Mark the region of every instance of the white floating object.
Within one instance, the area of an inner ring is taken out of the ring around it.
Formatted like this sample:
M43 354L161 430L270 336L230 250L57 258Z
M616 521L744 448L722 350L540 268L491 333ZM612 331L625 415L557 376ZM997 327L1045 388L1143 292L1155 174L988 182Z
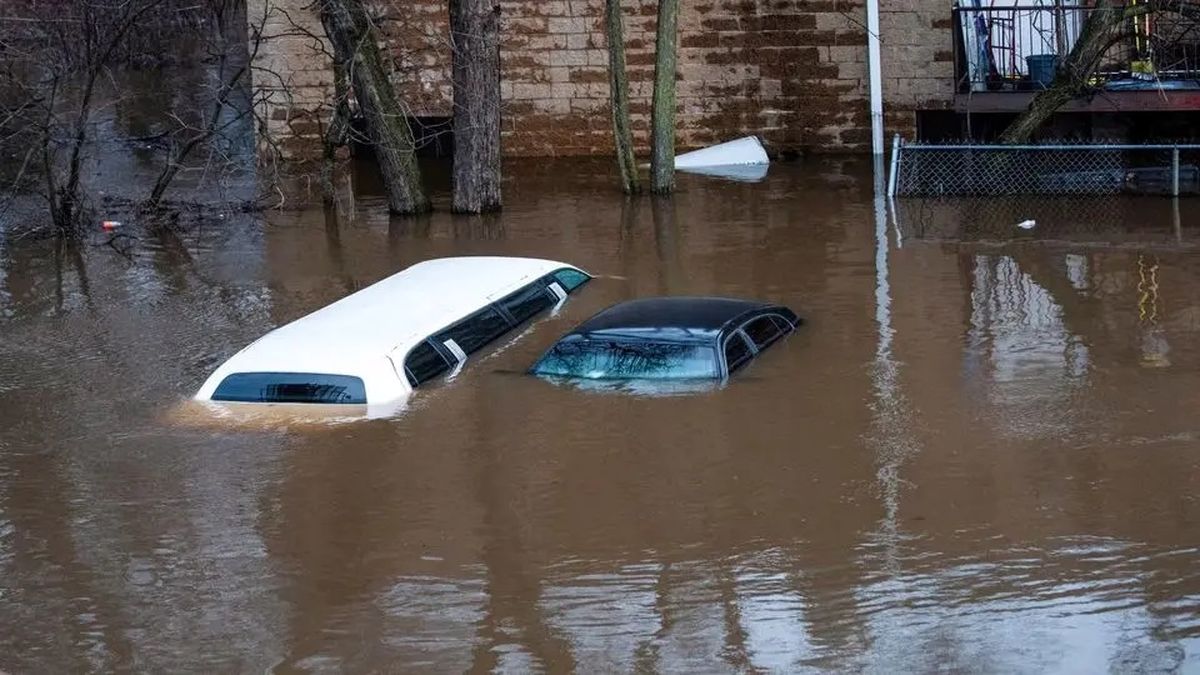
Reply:
M753 183L763 180L768 175L769 164L762 164L723 165L715 166L708 166L680 169L688 173L723 178L735 181Z
M1036 221L1032 219L1028 219L1021 222L1017 224L1017 227L1023 229L1028 230L1033 229L1036 225Z
M737 165L764 165L769 163L769 158L759 139L755 135L742 138L678 155L675 159L675 169L689 170L710 167Z

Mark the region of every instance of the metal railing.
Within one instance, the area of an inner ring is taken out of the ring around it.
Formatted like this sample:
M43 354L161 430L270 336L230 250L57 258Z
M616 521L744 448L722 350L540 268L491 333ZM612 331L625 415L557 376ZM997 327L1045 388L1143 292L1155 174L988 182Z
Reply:
M982 7L960 6L954 8L954 56L957 90L961 93L1035 91L1049 84L1058 66L1074 46L1093 7L1080 4L1065 4L1060 1L1032 2L1004 7ZM1113 89L1133 89L1166 80L1200 80L1200 18L1192 14L1173 11L1168 6L1154 12L1130 18L1127 37L1111 45L1104 55L1095 76L1095 86Z
M1038 144L1016 145L984 144L936 144L906 143L897 135L894 139L888 186L888 196L952 196L1150 194L1178 196L1200 194L1200 144Z

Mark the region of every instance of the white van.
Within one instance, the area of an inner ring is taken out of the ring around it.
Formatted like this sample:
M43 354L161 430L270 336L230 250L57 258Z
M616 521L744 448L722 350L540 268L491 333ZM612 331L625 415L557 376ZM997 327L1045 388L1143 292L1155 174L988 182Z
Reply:
M194 398L204 401L384 405L402 400L417 386L449 370L458 370L471 354L541 312L564 302L568 295L591 278L586 272L564 263L537 259L501 257L461 257L426 260L264 335L222 364L206 381Z

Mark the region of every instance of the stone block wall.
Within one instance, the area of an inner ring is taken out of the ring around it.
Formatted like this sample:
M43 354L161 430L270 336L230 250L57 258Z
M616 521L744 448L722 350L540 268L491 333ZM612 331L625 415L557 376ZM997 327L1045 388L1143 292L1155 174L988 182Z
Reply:
M880 24L882 69L885 110L885 124L889 133L898 132L909 138L915 137L916 111L946 109L952 106L954 94L953 22L951 0L881 0Z
M265 158L311 159L320 156L322 124L330 115L329 103L333 97L333 77L330 45L324 38L320 21L305 1L277 0L247 0L248 37L253 67L252 73L254 96L259 122L259 155Z
M862 0L682 0L680 14L677 139L682 150L750 134L758 134L776 151L852 152L869 150L865 14ZM503 143L507 156L597 155L612 152L606 42L602 27L603 0L499 0L502 16L502 59ZM269 133L289 155L311 154L331 87L328 56L308 0L250 0L251 28L266 15L265 33L269 35L258 58L269 78L257 77L256 86L267 88ZM949 105L952 76L939 58L950 51L949 4L942 0L886 0L881 13L886 101L898 111L888 119L898 128L911 129L912 111L923 105ZM394 84L413 116L449 117L452 107L447 0L379 0L371 5L392 60ZM635 140L641 152L648 148L657 0L624 0L627 53Z

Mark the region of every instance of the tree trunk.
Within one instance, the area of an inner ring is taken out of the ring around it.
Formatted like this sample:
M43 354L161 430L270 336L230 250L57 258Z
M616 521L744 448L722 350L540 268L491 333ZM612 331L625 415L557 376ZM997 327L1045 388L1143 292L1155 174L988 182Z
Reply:
M333 110L329 124L322 138L322 164L319 179L324 205L329 208L336 202L336 189L334 185L334 177L337 149L348 143L350 121L348 76L345 63L335 60L333 65L334 77L334 95Z
M497 0L450 0L450 24L452 49L454 110L453 114L454 148L452 179L452 207L455 212L474 213L497 210L501 207L500 92L499 24L500 8Z
M1027 143L1039 129L1064 105L1088 92L1090 80L1100 65L1105 52L1116 42L1124 37L1122 29L1127 19L1148 10L1147 3L1131 7L1102 4L1091 10L1072 49L1060 66L1052 84L1034 97L1027 110L1020 114L1001 134L1000 141L1004 143Z
M423 189L420 170L416 159L413 135L405 112L397 99L384 67L376 33L369 20L362 0L321 0L320 17L335 54L334 58L347 64L352 75L351 82L388 194L390 211L400 214L414 214L428 211L431 205Z
M609 52L610 95L614 141L623 192L629 194L640 192L640 186L633 145L629 107L629 92L626 68L625 48L620 0L606 0L605 13L605 23Z
M657 27L654 83L652 107L652 129L651 186L653 193L664 194L672 192L674 187L674 153L675 131L677 36L678 0L659 0Z

